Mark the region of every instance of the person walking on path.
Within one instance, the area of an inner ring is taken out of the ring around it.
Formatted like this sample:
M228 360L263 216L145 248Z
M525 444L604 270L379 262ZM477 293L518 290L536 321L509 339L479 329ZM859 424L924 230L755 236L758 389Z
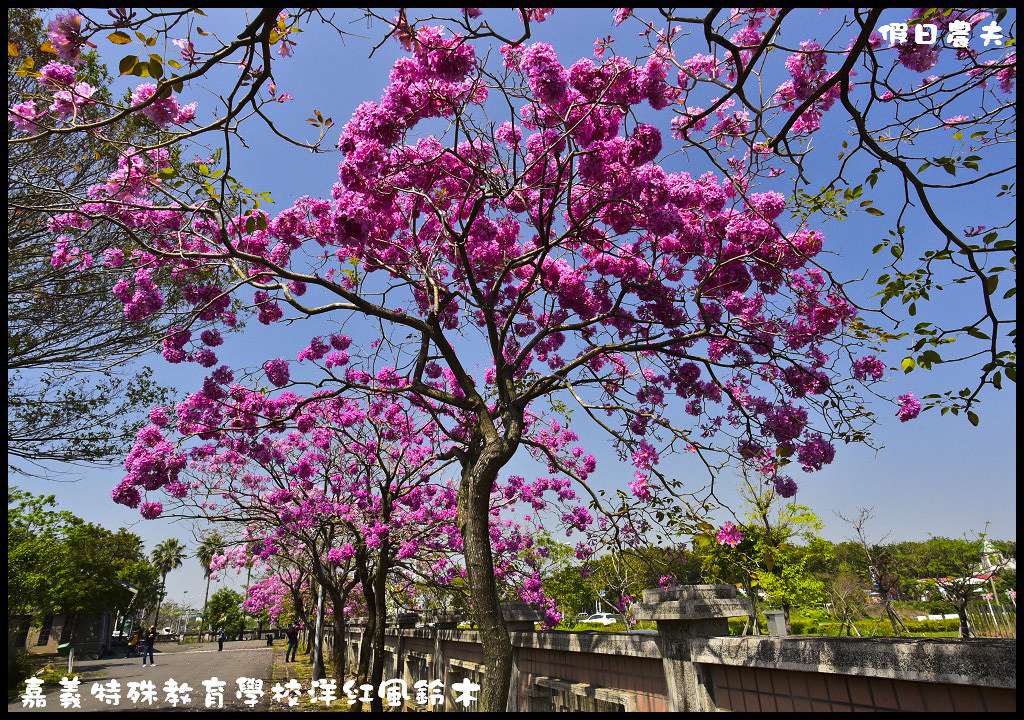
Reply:
M219 646L218 650L223 651L224 642L227 638L226 631L222 628L219 635L218 640Z
M155 625L152 625L146 633L143 639L144 645L142 652L143 666L146 666L146 658L148 653L151 665L155 666L154 647L157 634Z
M288 639L288 644L286 652L286 662L292 661L296 661L296 657L298 645L299 628L297 624L293 623L286 631L286 635Z

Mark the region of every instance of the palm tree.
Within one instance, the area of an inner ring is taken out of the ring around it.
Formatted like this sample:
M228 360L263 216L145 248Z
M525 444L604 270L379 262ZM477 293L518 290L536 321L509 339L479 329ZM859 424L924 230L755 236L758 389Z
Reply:
M211 566L213 555L222 553L223 545L223 539L215 533L203 539L198 549L196 556L203 568L206 580L206 589L204 597L204 604L202 614L202 621L203 625L200 626L200 633L202 633L202 628L206 623L206 617L209 595L209 590L212 571Z
M152 554L152 561L162 576L162 580L160 598L153 624L158 626L160 607L165 596L166 576L173 570L181 566L185 556L185 548L177 539L171 538L157 545Z

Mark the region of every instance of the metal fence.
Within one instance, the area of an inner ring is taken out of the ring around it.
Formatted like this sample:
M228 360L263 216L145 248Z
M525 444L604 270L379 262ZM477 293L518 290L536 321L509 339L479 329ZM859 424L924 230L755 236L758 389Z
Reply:
M1016 616L1015 607L1003 605L999 603L988 601L970 603L967 608L967 615L972 635L976 637L999 638L1016 638Z

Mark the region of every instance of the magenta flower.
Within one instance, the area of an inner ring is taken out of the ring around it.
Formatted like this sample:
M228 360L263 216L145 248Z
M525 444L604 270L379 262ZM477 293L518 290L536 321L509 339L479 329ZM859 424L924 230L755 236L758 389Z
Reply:
M53 88L71 87L74 82L76 71L74 67L57 61L51 61L40 70L40 77L38 81L41 86Z
M743 541L743 535L738 528L734 526L731 522L726 522L719 530L716 535L716 539L720 545L727 545L734 547Z
M919 400L914 397L913 393L908 392L907 394L898 396L897 400L900 404L900 408L898 412L898 416L902 423L915 418L920 414L921 408L921 404Z
M147 501L140 504L140 512L145 519L155 519L161 515L162 511L162 505L158 502L151 502Z
M47 33L49 41L60 59L75 65L81 62L80 48L86 42L82 35L83 17L69 10L67 13L59 14L48 24Z
M853 371L854 377L858 380L864 381L868 379L877 380L881 379L885 370L885 364L874 356L872 355L855 360L853 364Z
M288 361L280 357L279 359L267 361L263 366L269 381L277 387L282 387L289 382L289 372Z

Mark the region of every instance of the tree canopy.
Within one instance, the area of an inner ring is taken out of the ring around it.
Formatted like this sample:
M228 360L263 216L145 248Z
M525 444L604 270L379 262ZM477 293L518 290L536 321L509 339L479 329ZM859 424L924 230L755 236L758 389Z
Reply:
M159 571L146 559L141 538L122 528L115 532L84 521L67 511L56 510L54 496L39 496L14 488L8 489L8 607L11 612L50 615L61 613L71 617L108 611L124 611L131 602L140 607L155 604L160 592ZM134 586L139 592L133 602L133 594L124 583Z
M513 650L500 608L511 556L536 567L531 540L500 516L517 503L524 521L582 535L573 555L602 569L621 595L640 572L631 560L655 538L692 533L757 549L757 571L781 598L808 591L806 565L826 559L790 554L789 537L802 530L797 515L745 529L708 526L717 477L727 465L742 466L771 497L793 497L801 479L832 463L841 444L870 441L874 415L866 396L894 403L901 422L915 419L924 406L912 393L883 392L885 343L912 341L903 372L956 359L982 363L976 387L924 398L977 424L980 393L1015 377L1011 291L995 299L999 279L1013 276L1015 244L1003 237L1014 220L998 216L994 228L953 230L938 206L940 193L1001 182L1011 167L998 154L1015 133L1015 55L1008 48L964 49L946 33L987 20L989 13L915 10L903 28L942 30L929 47L875 37L881 9L828 15L826 39L807 38L794 10L760 9L686 16L665 10L654 23L619 8L614 24L640 22L647 52L621 56L614 34L596 44L591 57L566 58L531 34L553 9L520 9L507 21L473 7L449 18L381 17L383 39L403 48L381 93L358 106L338 136L338 183L301 189L281 212L235 177L242 121L263 122L286 146L318 151L335 122L314 110L312 142L290 138L271 119L291 97L274 81L274 67L294 53L304 26L335 21L317 9L262 9L225 37L192 26L190 11L61 12L47 27L48 47L59 58L38 70L25 61L16 72L37 82L11 99L12 148L86 136L103 144L117 167L87 188L62 189L33 207L46 215L54 270L102 273L129 321L159 325L164 359L210 372L177 407L155 407L130 452L114 500L154 519L169 505L210 492L188 474L228 457L218 470L282 514L252 522L262 550L247 536L244 557L272 554L270 537L298 518L346 517L351 492L374 513L324 541L337 560L357 560L362 546L403 551L409 531L392 514L407 498L385 481L359 495L329 470L331 444L350 424L356 399L380 410L403 447L428 445L437 465L421 468L425 484L451 464L456 480L429 498L454 532L445 535L461 562L439 570L465 576L489 671L481 706L504 709ZM948 327L933 317L905 336L882 327L887 310L869 309L827 263L826 224L861 212L896 219L889 238L877 245L895 260L880 279L882 304L899 297L910 317L946 284L972 286L979 315ZM248 316L273 329L300 322L305 348L271 345L248 368L223 365L217 355ZM119 102L99 92L103 80L84 75L82 49L94 39L125 47L120 75L145 79ZM817 193L807 188L820 173L820 129L839 116L855 128ZM634 474L618 488L599 487L593 444L599 431ZM709 473L699 481L666 468L665 458L691 451ZM226 89L205 106L186 100L219 70L231 70ZM919 248L907 239L917 205L939 237ZM217 150L195 164L176 163L176 150L216 138ZM366 607L379 605L386 578L362 575ZM540 468L532 480L506 469L525 454ZM526 571L517 592L538 600L544 583ZM948 183L933 180L936 169L977 174ZM881 206L894 172L904 194ZM962 95L974 116L945 117ZM948 128L972 155L946 151ZM422 413L421 434L400 421ZM116 232L122 246L99 244L105 232Z

